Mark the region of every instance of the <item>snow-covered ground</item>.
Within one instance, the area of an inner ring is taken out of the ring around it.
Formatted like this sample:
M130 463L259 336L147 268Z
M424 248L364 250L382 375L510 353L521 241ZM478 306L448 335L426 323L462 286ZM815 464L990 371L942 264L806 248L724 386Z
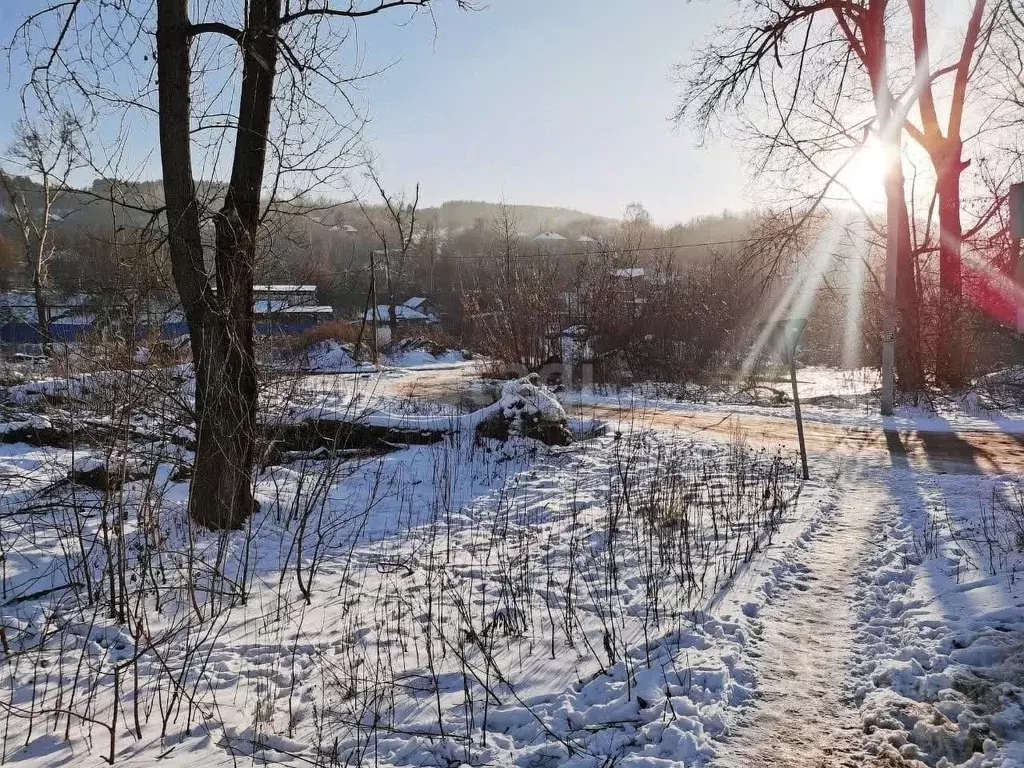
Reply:
M798 480L796 457L747 446L739 433L718 442L641 425L558 449L515 438L502 444L459 433L440 442L373 456L304 455L262 468L255 485L260 508L246 530L216 535L193 527L184 512L191 456L186 441L135 436L131 445L48 448L0 444L0 640L4 759L39 766L106 759L133 765L426 765L605 766L788 765L785 739L839 739L858 765L875 758L912 766L1013 766L1024 764L1024 595L1016 577L1024 563L1024 486L1017 477L921 471L895 456L811 456L811 482ZM268 389L264 401L273 406L381 413L404 420L453 418L457 407L401 396L413 373L391 370L380 375L302 376ZM16 408L60 396L89 397L94 386L75 381L13 389ZM105 466L132 467L123 490L105 493L69 481L70 474ZM836 396L837 376L803 370L809 399ZM685 410L743 407L776 415L774 407L680 404L656 396L657 406ZM789 732L763 717L777 696L788 702ZM854 726L826 727L835 712L820 703L846 711ZM847 386L870 392L870 371ZM799 634L812 626L829 636Z
M310 373L363 373L392 368L423 368L442 367L463 364L470 358L464 350L447 349L426 340L413 338L400 340L388 345L380 355L380 365L376 366L362 359L358 363L353 359L351 346L329 339L315 343L298 355L291 356L284 361L286 367L295 368Z
M872 523L872 549L859 575L853 682L869 738L904 758L924 760L928 765L1024 766L1024 590L1017 579L1024 562L1024 484L1019 477L915 473L895 462L895 466L865 472L849 502L862 503L865 494L879 493L879 512Z
M262 507L248 530L220 537L190 528L182 510L187 487L168 458L151 478L128 484L113 508L98 493L60 483L74 457L67 451L4 445L0 472L10 485L4 495L6 689L9 693L8 757L40 766L85 752L144 763L165 755L184 764L230 764L241 755L282 762L374 761L384 765L483 764L599 764L611 755L692 759L713 754L730 708L746 698L753 678L742 660L743 617L704 612L763 546L793 532L824 503L825 490L797 484L792 460L736 446L696 444L673 435L648 433L549 450L515 440L500 447L456 442L403 450L374 460L270 467L258 477L257 492Z

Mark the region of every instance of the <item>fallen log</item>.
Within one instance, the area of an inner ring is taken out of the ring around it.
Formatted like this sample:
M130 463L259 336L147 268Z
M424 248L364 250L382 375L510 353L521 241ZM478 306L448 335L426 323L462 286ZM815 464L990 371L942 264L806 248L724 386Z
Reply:
M383 442L417 445L434 443L444 438L445 432L441 430L395 428L362 422L353 414L350 419L332 418L325 414L323 418L306 419L295 423L264 424L263 438L271 443L274 449L281 452L302 452L323 449L335 451L372 448Z
M473 434L478 437L504 440L516 436L534 439L549 445L567 445L572 442L572 435L565 412L557 401L535 376L506 382L496 402L471 413L435 416L397 414L370 408L358 413L351 410L319 406L302 409L264 425L263 436L281 451L314 450L318 448L338 449L369 448L383 444L421 445L437 442L446 436L461 433Z
M99 491L108 492L121 488L125 483L144 478L149 474L145 469L124 457L111 457L83 456L74 462L68 476L70 482Z

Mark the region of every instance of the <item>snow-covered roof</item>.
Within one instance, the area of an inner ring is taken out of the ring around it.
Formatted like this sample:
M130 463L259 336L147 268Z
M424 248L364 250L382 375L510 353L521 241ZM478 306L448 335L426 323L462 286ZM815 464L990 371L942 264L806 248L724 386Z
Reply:
M317 305L315 306L288 306L278 311L283 314L333 314L333 307L326 305Z
M577 242L593 243L597 243L597 240L587 235L581 235L576 238Z
M253 286L254 292L261 293L308 293L317 291L316 285L302 285L280 284L258 284Z
M642 278L645 276L645 272L644 268L623 268L614 270L612 273L614 277L625 278Z
M547 231L539 234L534 237L534 240L547 241L564 241L568 238L552 231Z
M396 319L402 321L434 322L434 318L407 306L403 305L398 305L395 307ZM390 319L389 305L381 304L376 307L377 321L386 322ZM373 310L367 310L364 316L366 320L373 320Z
M276 299L267 300L259 299L254 301L254 314L261 314L290 313L296 314L309 313L319 313L334 312L330 306L318 305L305 305L293 303L286 300Z
M429 299L425 297L418 297L411 297L404 302L404 306L414 309L418 309L420 306L429 301Z

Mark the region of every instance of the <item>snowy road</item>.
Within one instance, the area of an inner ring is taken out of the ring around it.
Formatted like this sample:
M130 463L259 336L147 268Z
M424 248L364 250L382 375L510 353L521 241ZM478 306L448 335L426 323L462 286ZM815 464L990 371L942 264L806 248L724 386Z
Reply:
M981 475L1024 473L1024 434L989 431L962 431L896 430L862 427L853 427L808 421L804 423L805 436L809 452L813 454L841 454L883 462L892 456L905 457L912 468L933 472ZM649 406L640 409L614 405L585 405L577 410L584 415L605 419L624 428L645 426L678 429L711 439L729 440L739 430L752 442L797 449L796 427L792 420L769 417L737 411L726 413L688 412L681 409L665 409Z

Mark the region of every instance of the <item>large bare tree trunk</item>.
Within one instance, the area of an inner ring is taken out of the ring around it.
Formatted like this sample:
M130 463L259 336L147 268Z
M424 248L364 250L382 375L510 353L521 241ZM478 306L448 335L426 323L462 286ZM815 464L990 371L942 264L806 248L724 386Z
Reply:
M896 289L898 306L897 313L899 331L897 347L896 370L897 385L901 391L916 393L922 390L924 382L923 356L921 351L920 296L917 287L916 257L912 245L908 209L905 194L905 182L901 167L894 174L891 190L887 181L886 196L891 198L889 210L897 212L898 230L897 263L897 284Z
M908 122L907 131L928 154L935 172L939 217L940 293L938 319L936 377L939 383L956 387L963 385L967 375L965 351L961 256L963 236L961 204L961 176L968 163L963 162L962 123L973 60L981 39L987 0L975 0L961 49L950 100L948 123L944 134L939 122L931 74L930 51L926 0L909 0L916 65L922 77L918 102L922 125L920 130Z
M943 150L944 160L939 164L937 176L938 216L940 238L939 247L939 264L940 300L937 345L936 376L940 384L957 387L963 384L966 376L963 302L962 289L962 233L960 180L963 168L960 141L947 141Z
M203 260L198 204L191 164L190 131L190 83L189 42L191 33L186 0L158 0L157 37L161 148L172 270L188 322L196 377L197 450L188 511L195 521L213 528L240 527L253 511L252 476L256 434L257 383L254 351L252 290L256 239L277 53L274 29L280 14L280 0L251 0L242 46L243 68L237 131L231 176L223 206L215 219L216 292L211 289Z
M865 16L861 22L861 41L854 37L849 26L837 15L854 49L858 46L871 85L881 141L893 163L886 175L884 185L887 204L887 227L896 229L896 307L888 310L895 312L899 331L896 352L896 377L899 388L906 392L919 392L923 383L920 349L920 310L915 275L915 257L913 252L901 157L902 114L890 91L887 79L888 65L886 45L886 12L889 0L873 0L865 7Z

